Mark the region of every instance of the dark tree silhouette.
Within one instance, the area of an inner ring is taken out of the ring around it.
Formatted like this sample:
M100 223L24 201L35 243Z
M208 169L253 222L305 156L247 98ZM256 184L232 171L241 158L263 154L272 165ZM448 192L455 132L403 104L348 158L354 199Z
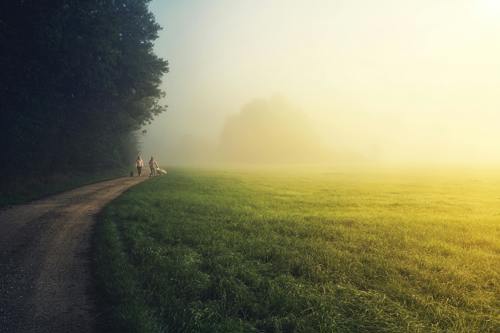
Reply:
M168 71L168 63L153 53L153 43L160 28L148 8L148 0L8 0L0 2L0 138L3 146L0 174L8 173L24 177L39 177L72 170L91 172L103 167L116 167L130 162L131 155L136 151L135 132L165 109L159 103L162 93L159 86L162 75ZM11 181L17 177L2 177L4 182Z

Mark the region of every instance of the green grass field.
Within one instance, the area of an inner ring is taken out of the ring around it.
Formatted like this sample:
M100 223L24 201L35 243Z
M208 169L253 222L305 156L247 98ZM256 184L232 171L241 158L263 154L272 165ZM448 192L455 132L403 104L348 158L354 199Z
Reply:
M311 170L209 171L174 169L166 176L153 179L134 188L107 207L100 217L96 234L96 276L99 288L102 328L107 331L130 332L500 332L500 173L464 171L419 172L415 171L360 171Z

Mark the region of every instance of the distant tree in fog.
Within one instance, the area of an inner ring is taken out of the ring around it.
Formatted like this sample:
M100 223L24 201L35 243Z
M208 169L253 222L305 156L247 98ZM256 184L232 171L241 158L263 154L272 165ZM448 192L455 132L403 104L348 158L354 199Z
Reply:
M222 131L219 148L219 153L224 160L228 162L257 163L315 163L330 160L330 154L323 145L306 115L287 101L282 97L275 97L268 99L257 99L245 105L238 114L228 118Z

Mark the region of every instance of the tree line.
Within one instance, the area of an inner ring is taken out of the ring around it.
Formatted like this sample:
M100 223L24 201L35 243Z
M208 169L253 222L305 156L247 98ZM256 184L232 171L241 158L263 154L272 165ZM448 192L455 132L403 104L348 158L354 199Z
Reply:
M163 93L160 88L161 78L168 70L168 63L154 54L153 45L160 29L148 7L148 0L7 0L0 3L0 110L1 114L0 135L3 149L0 173L24 177L40 177L70 171L94 172L100 168L115 168L131 163L132 156L137 152L137 132L166 108L159 103ZM1 178L9 182L10 176Z

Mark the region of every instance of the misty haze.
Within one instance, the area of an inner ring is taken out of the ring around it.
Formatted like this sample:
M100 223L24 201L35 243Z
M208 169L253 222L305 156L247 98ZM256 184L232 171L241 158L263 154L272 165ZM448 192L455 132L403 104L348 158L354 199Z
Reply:
M239 114L244 106L255 100L266 100L278 94L307 118L307 124L313 129L303 128L304 136L317 136L318 150L334 151L323 162L335 164L449 166L500 165L500 150L496 144L499 140L500 106L497 89L500 84L499 49L496 36L500 33L495 0L480 0L476 2L445 0L437 4L432 0L396 2L391 0L371 1L334 1L316 0L311 3L276 0L257 5L253 2L220 0L209 4L205 2L171 5L153 2L152 7L159 22L166 21L155 49L175 64L164 82L169 108L147 128L148 134L142 138L145 154L157 153L166 164L205 164L219 158L213 148L219 145L228 119ZM239 156L238 160L253 163L263 162L266 158L252 154L255 158ZM204 25L204 29L196 29L191 24L192 20ZM297 160L282 150L283 160ZM256 147L264 135L255 133ZM309 162L318 163L318 155L314 153ZM289 123L297 121L292 111ZM279 144L276 135L270 143ZM288 143L282 141L281 146L291 148ZM274 117L270 115L265 121L272 122Z
M500 0L65 0L52 1L0 0L0 134L3 150L0 171L0 333L110 333L500 333Z

